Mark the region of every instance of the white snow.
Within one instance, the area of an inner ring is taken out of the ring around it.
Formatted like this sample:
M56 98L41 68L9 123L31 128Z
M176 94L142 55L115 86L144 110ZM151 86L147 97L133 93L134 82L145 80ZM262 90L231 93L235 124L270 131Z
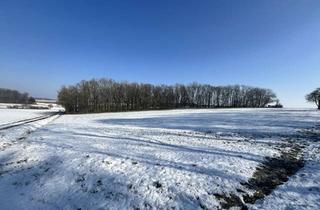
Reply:
M213 194L218 193L238 193L237 189L244 188L240 183L248 180L254 172L256 167L267 157L278 155L287 139L294 138L301 129L312 129L319 122L320 113L315 110L265 109L210 109L206 110L179 110L71 115L48 119L9 129L0 131L1 142L7 143L0 150L0 209L131 209L135 208L146 209L198 209L202 208L215 209L219 208L220 202ZM307 165L286 183L278 188L269 196L250 207L254 209L319 208L319 147L317 142L313 142L305 149ZM1 112L0 122L12 121L13 117L6 119ZM21 136L26 137L19 140Z
M320 146L319 142L315 142L309 141L310 145L305 151L304 158L306 162L305 166L300 170L293 176L283 185L278 187L272 194L267 197L262 201L257 202L251 209L320 209ZM320 130L315 131L320 137Z
M45 110L27 109L0 109L0 126L2 125L11 123L19 121L33 118L43 116L49 113L50 112L52 112L52 110Z

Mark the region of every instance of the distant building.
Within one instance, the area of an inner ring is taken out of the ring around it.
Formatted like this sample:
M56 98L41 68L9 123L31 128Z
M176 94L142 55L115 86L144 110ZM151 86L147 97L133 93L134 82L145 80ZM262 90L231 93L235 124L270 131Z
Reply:
M270 104L266 107L269 108L283 108L283 106L279 101L278 99L275 103L276 104Z

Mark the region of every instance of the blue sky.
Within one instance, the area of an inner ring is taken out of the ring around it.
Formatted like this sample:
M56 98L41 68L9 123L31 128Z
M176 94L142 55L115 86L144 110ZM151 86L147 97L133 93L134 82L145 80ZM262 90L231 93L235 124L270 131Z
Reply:
M241 84L270 88L275 91L283 104L289 107L304 107L313 105L305 103L304 95L320 85L320 0L278 0L254 1L218 0L202 1L172 0L164 1L143 0L120 1L104 0L78 1L64 0L19 0L0 0L0 87L24 90L37 97L46 97L55 98L58 89L65 84L73 84L83 79L106 77L114 79L159 84L189 83L194 81L216 85Z

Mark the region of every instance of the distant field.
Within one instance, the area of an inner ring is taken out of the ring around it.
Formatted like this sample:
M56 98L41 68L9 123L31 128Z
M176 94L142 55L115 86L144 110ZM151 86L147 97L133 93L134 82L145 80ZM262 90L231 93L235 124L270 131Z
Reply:
M4 124L6 124L18 121L32 118L42 116L51 111L49 110L38 110L20 109L0 109L0 126Z
M283 185L279 186L263 199L254 204L246 203L242 204L254 209L277 209L281 208L310 209L320 209L320 148L318 142L320 113L315 110L273 109L214 109L212 110L177 110L71 115L67 115L37 123L11 129L0 132L2 147L0 151L1 166L0 171L0 203L3 209L17 209L21 207L27 209L109 209L216 209L232 203L226 198L234 196L240 200L235 199L235 208L245 196L252 196L256 190L243 183L249 183L257 171L257 167L265 165L267 158L279 157L289 151L293 151L292 147L297 147L296 158L304 157L305 165ZM6 123L24 118L40 115L42 111L18 110L0 110L0 123ZM18 141L19 135L24 138Z

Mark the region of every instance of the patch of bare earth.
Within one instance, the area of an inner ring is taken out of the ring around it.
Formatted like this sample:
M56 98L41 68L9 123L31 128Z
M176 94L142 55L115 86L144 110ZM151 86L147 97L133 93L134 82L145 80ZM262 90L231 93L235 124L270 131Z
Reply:
M289 149L283 150L281 151L281 155L278 157L269 157L257 168L252 177L246 183L241 183L245 190L238 189L239 195L233 194L225 195L227 194L215 194L216 198L220 200L220 205L222 209L229 209L233 207L239 207L244 210L249 208L246 206L249 204L254 204L257 200L262 199L266 196L270 194L276 187L288 181L289 177L293 175L300 169L304 166L304 161L300 154L301 154L304 145L296 143L292 141L289 144ZM254 192L249 194L248 192Z

